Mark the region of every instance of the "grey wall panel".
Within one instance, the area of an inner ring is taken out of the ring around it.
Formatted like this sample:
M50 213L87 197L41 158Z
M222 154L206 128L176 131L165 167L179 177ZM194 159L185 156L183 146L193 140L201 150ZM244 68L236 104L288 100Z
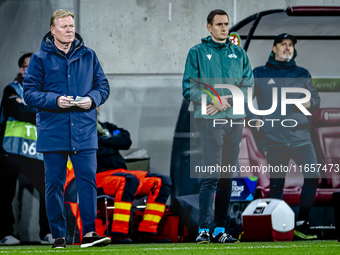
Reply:
M189 49L200 41L204 37L208 35L206 27L206 18L210 11L215 8L221 8L228 9L232 13L233 0L200 1L186 0L180 0L170 1L172 4L172 14L171 23L169 20L169 1L145 0L128 0L124 1L114 0L103 0L95 2L90 0L82 0L80 3L80 20L81 26L80 31L83 36L85 41L89 46L94 48L100 59L106 73L174 73L183 72L184 62Z
M110 97L100 110L100 120L113 122L120 127L127 129L130 132L133 143L132 148L145 148L151 157L151 172L169 174L170 158L173 135L182 99L181 88L182 75L164 75L108 75L111 91Z
M1 37L0 44L0 68L1 72L0 87L0 97L2 97L3 88L8 84L13 81L19 71L18 68L18 60L20 56L28 52L35 52L39 50L42 38L50 30L49 25L51 16L55 10L65 8L78 15L77 6L78 0L8 0L0 2L0 33Z

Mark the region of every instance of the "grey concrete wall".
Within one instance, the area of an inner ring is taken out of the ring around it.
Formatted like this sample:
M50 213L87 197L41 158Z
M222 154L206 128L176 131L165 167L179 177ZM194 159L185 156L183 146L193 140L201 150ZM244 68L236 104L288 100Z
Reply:
M49 30L50 17L55 10L63 8L66 8L78 14L78 0L0 0L0 34L1 38L0 43L0 68L1 72L0 87L0 96L2 97L3 88L8 84L13 81L19 71L18 66L18 59L24 54L28 52L35 52L39 50L42 38Z
M181 93L181 82L182 76L177 74L157 74L115 75L107 74L111 87L111 94L107 102L101 108L101 112L100 119L104 121L106 120L114 123L129 130L133 143L132 148L145 148L151 157L150 166L150 171L158 173L169 174L172 139L174 133L174 129L182 100Z
M152 74L157 73L183 73L183 62L190 47L198 43L203 36L208 35L208 32L205 27L206 23L206 17L211 9L232 6L233 0L224 1L220 0L210 1L180 0L172 1L172 14L171 23L169 20L169 1L153 0L128 0L124 1L112 0L103 0L95 2L91 0L80 0L80 31L87 45L95 49L106 73L112 74L131 73L129 74L144 73Z
M192 46L200 42L201 38L209 34L206 28L206 17L211 10L221 8L228 12L231 26L234 25L234 0L215 0L211 1L193 0L175 0L171 1L157 0L102 0L98 1L88 0L80 0L80 32L84 39L86 44L94 49L98 55L103 68L107 74L161 74L182 73L187 52ZM284 9L292 5L340 5L339 0L253 0L236 0L236 16L237 22L257 12L272 9ZM169 20L169 2L172 2L172 14L171 23Z

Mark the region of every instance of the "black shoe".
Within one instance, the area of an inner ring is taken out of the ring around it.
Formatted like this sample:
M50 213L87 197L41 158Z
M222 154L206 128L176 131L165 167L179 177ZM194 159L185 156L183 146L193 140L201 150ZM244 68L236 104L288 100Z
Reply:
M197 244L206 244L210 243L210 236L208 232L206 231L201 231L203 232L199 232L201 233L197 236L196 241Z
M130 239L128 235L120 234L114 234L113 236L112 234L111 243L114 244L131 244L133 242L132 239Z
M52 246L52 248L66 248L66 240L63 238L56 238Z
M212 242L217 243L239 243L241 242L237 239L232 237L231 235L224 232L221 232L223 233L219 233L215 238L214 234L212 234Z
M81 248L94 247L98 247L105 246L111 243L111 239L108 237L102 237L100 236L96 233L92 233L92 237L83 237L83 239L80 246Z
M300 239L306 240L317 239L317 235L315 235L310 231L309 224L308 222L304 222L302 225L298 226L295 227L294 232L294 236Z

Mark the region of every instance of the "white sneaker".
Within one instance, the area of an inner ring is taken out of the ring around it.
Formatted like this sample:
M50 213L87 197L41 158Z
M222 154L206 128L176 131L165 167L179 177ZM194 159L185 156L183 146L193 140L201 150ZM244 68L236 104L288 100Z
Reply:
M51 233L47 234L46 234L43 240L40 241L41 244L53 244L55 241L55 239L53 238Z
M9 236L5 236L1 241L0 239L0 245L16 245L20 244L20 240L19 240L13 236L11 235L7 235Z

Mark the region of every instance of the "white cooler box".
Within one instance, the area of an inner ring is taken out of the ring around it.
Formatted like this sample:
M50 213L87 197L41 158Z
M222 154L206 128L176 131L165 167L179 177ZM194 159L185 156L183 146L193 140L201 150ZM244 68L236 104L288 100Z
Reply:
M295 218L294 213L287 203L282 200L276 199L258 199L251 202L245 210L242 215L243 228L244 234L244 240L249 241L264 241L268 240L279 241L292 241L294 234L294 220Z

